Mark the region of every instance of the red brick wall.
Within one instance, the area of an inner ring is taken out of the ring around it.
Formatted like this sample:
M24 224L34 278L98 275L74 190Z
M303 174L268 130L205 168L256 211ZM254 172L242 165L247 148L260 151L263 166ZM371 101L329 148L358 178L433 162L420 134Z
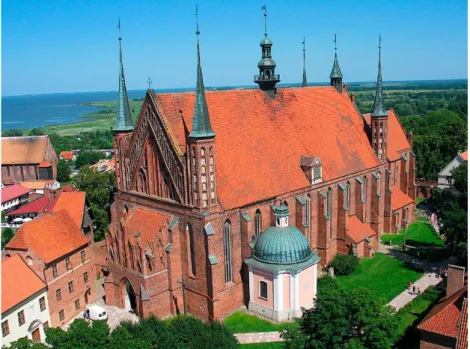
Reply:
M448 337L443 336L425 331L421 331L420 349L454 349L456 344L456 339Z

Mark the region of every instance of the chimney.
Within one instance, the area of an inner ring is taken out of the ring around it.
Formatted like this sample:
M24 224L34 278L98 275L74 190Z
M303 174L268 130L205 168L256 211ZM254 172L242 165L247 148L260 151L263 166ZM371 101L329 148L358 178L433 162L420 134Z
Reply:
M355 104L356 104L356 95L353 91L353 93L351 93L350 98L352 103Z
M458 266L449 264L447 270L447 278L446 297L452 296L453 295L462 289L464 286L465 267Z

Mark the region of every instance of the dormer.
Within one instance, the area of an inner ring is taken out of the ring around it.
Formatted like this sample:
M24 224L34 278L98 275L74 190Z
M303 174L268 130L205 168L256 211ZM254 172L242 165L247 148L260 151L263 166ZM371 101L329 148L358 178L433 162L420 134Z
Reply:
M312 185L320 183L323 181L322 174L322 164L321 160L317 157L307 156L301 156L300 165L306 176Z

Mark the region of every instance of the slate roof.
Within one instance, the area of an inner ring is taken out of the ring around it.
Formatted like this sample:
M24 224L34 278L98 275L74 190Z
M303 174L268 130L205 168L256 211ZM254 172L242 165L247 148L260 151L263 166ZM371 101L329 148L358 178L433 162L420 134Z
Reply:
M46 147L49 142L48 136L30 136L26 137L1 137L1 151L2 165L25 164L40 164L44 159L46 151Z
M23 224L10 242L6 245L5 249L20 250L24 250L31 249L41 258L47 263L51 262L81 247L84 247L90 242L83 234L70 215L66 210L61 210L52 214L44 216Z
M355 243L359 243L369 237L376 235L376 234L369 225L362 222L359 219L356 215L348 217L348 228L347 235L351 237L351 238Z
M392 161L399 160L401 156L401 152L412 149L409 143L407 138L406 133L397 116L393 110L388 110L388 125L387 154L387 158ZM363 115L366 121L370 125L370 113L364 114Z
M364 129L363 120L346 93L341 94L333 87L278 88L275 99L271 100L264 92L258 89L249 90L205 91L213 131L216 135L215 139L217 170L217 193L223 207L229 209L242 206L253 202L310 186L310 182L299 165L301 156L309 155L319 157L323 163L323 179L330 180L381 165L371 147ZM188 130L192 130L195 93L159 94L155 97L161 106L181 149L185 152L186 136L182 116Z
M13 184L15 185L8 186L1 189L1 203L4 203L14 199L22 196L31 192L31 190L22 186L18 184Z
M41 290L46 288L45 284L35 273L22 259L19 255L16 254L11 257L4 258L1 262L1 310L2 314L16 305L20 303Z
M393 185L391 186L392 192L392 196L391 201L392 211L394 211L406 206L414 202L413 199L408 196L408 195L401 191L399 187Z
M453 338L457 338L458 332L458 326L463 303L464 297L466 297L468 292L468 287L466 284L463 289L451 296L442 298L430 311L418 327L418 329L437 334Z

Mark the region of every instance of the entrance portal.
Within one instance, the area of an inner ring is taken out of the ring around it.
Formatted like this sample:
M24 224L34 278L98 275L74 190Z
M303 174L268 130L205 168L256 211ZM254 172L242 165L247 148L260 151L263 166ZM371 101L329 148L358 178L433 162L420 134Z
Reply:
M124 285L124 308L129 311L131 311L137 314L136 299L135 293L133 288L129 281L126 280L125 284Z
M41 329L37 328L32 332L32 339L33 343L40 343L41 341L40 334L40 330Z

